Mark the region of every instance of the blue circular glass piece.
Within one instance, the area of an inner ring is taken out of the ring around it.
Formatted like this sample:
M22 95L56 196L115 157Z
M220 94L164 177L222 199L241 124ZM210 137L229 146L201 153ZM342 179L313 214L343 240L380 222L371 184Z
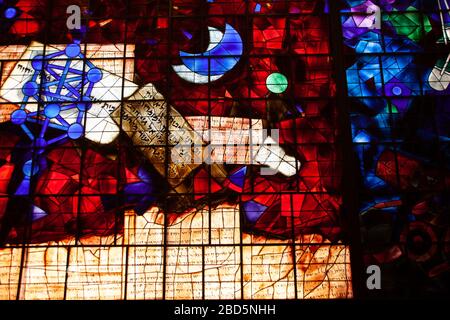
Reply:
M33 164L32 160L28 160L24 165L23 168L23 172L26 176L30 177L36 175L39 171L39 166L38 168L37 164Z
M402 89L400 87L396 86L394 87L393 87L392 91L394 95L398 96L402 94Z
M21 125L26 122L27 118L27 114L25 110L20 109L15 111L11 114L11 122L16 125Z
M46 147L47 147L47 141L43 138L37 138L34 143L36 148L43 149Z
M79 111L84 111L89 110L89 109L91 105L91 103L89 102L79 102L78 104L77 102L77 107Z
M34 70L39 71L43 69L44 59L42 56L37 56L32 59L32 66Z
M57 104L48 104L44 109L44 113L46 117L51 119L57 117L59 114L61 109L59 105Z
M89 70L87 74L87 77L88 81L95 83L99 82L103 77L103 74L101 70L97 68L92 68L94 69Z
M83 126L77 123L73 124L68 128L68 137L73 140L79 139L83 134L84 133L84 129Z
M37 94L39 89L39 87L37 83L33 81L32 81L25 83L25 84L22 89L23 94L27 96L33 96Z
M17 9L13 7L9 7L11 8L7 8L4 12L4 16L8 19L12 19L16 17L17 13Z
M65 50L66 55L70 58L74 58L80 55L81 49L79 45L77 44L69 44Z
M82 96L82 101L77 103L77 107L79 110L80 111L84 111L89 110L92 104L91 103L91 99L88 97L84 96L83 98Z

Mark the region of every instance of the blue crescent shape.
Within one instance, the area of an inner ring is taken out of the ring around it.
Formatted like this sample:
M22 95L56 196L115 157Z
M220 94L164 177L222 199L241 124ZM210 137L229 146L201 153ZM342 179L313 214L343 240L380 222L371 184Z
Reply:
M180 51L180 56L184 64L188 69L197 74L203 76L221 76L236 66L242 56L243 50L243 44L240 34L230 25L226 23L226 28L222 38L216 45L210 44L209 50L203 53L193 54L182 51ZM209 27L210 32L217 29Z

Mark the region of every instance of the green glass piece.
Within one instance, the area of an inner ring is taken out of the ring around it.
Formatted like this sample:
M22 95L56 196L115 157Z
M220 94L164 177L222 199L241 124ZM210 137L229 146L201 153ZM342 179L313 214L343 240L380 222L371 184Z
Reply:
M417 9L413 7L409 7L405 13L394 13L385 15L384 20L389 21L396 30L396 32L400 35L406 36L410 39L416 42L420 41L424 36L432 30L432 26L430 21L428 17L424 15L417 11Z
M399 112L397 106L396 107L393 103L391 106L391 113L396 114L400 113Z
M266 82L267 89L273 93L278 93L276 94L282 93L286 91L288 87L288 79L283 74L279 73L272 73L267 77Z

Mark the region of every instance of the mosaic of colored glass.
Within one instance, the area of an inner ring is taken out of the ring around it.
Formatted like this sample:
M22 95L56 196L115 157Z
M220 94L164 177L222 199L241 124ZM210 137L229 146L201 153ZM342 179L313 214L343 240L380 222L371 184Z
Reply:
M446 0L420 1L348 1L343 1L341 13L349 111L359 185L357 197L358 201L364 265L380 265L385 275L384 287L391 296L400 297L448 294L450 270L449 257L450 230L448 189L450 160L449 137L450 85L449 70L450 2Z
M450 273L449 162L450 1L334 0L263 1L253 0L111 0L0 0L0 300L52 299L326 299L361 297L369 295L408 296L449 293ZM382 269L381 291L366 288L366 268L375 264Z

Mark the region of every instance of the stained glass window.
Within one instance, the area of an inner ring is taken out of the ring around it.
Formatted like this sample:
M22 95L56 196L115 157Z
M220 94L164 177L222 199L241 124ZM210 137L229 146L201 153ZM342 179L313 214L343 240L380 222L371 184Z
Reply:
M385 294L393 296L448 293L449 262L448 167L447 91L450 79L448 52L450 1L324 0L272 1L246 0L177 0L155 1L133 0L38 0L0 0L0 300L56 299L82 300L319 299L351 298ZM370 266L381 267L381 289L367 286ZM411 275L421 280L407 282Z
M343 45L350 121L359 182L359 188L357 193L361 231L364 266L378 265L383 269L385 293L393 297L439 295L448 294L449 273L448 264L449 221L448 200L448 176L449 160L448 137L449 111L447 67L449 61L448 38L449 1L346 1L342 4L341 19L343 30Z

